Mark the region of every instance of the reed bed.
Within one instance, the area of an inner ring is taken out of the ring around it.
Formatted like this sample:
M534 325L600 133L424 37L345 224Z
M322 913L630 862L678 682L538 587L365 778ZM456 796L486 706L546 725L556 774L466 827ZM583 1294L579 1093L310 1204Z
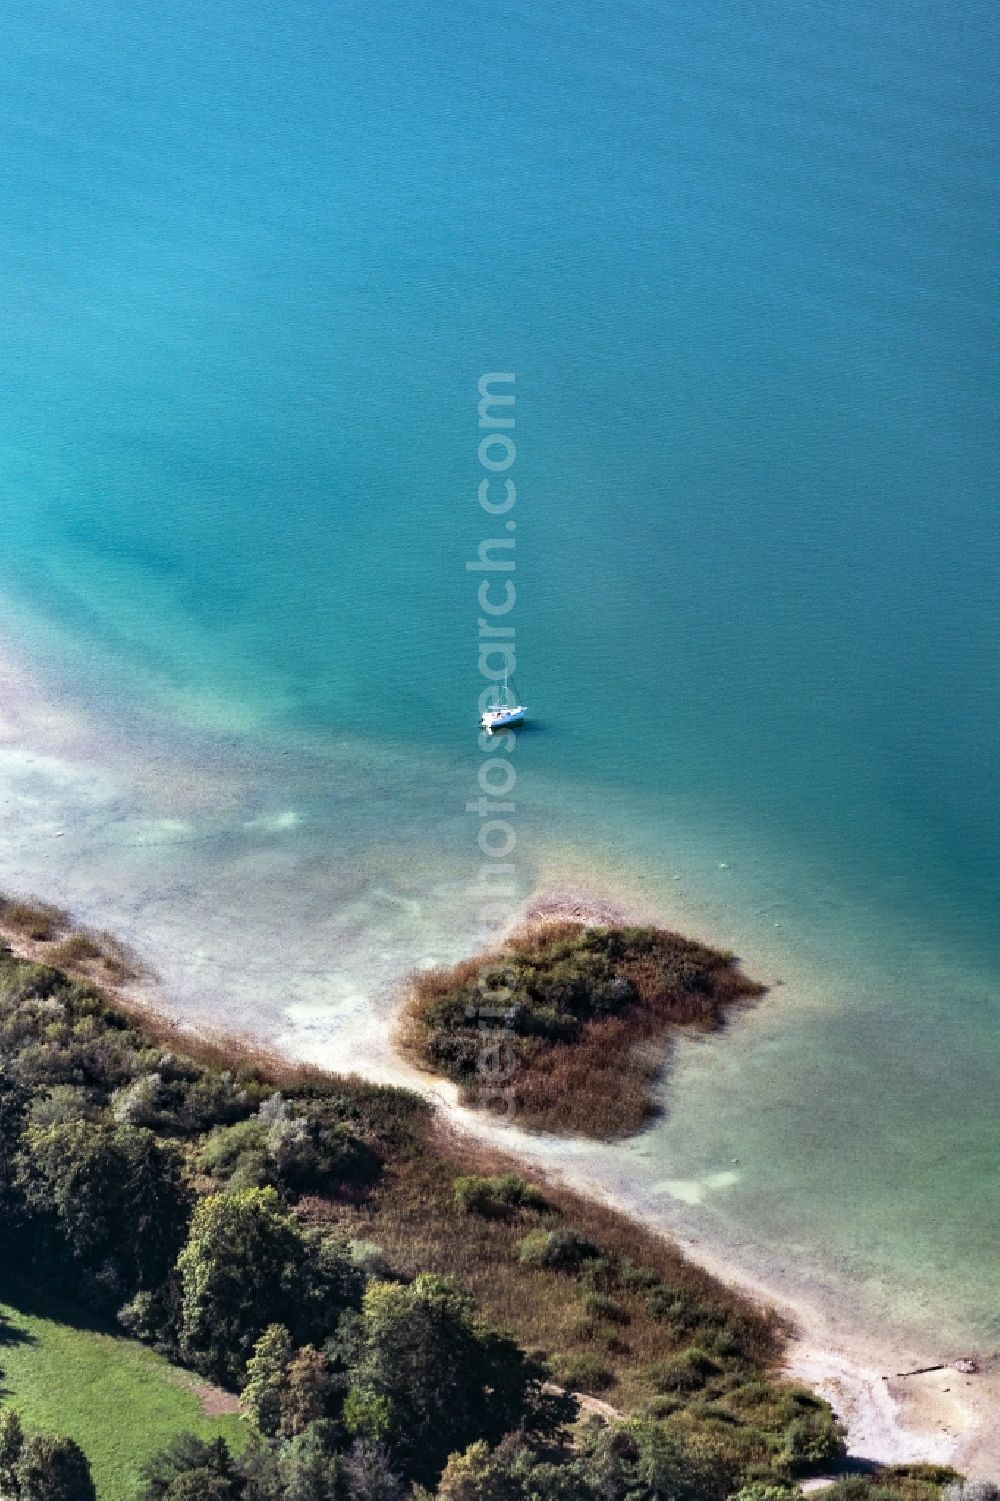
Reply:
M458 1084L464 1104L490 1102L492 1091L484 1087L483 1058L502 1048L520 1124L607 1140L637 1132L657 1111L656 1089L670 1036L677 1027L711 1032L722 1025L731 1009L761 995L764 988L743 974L735 957L656 927L615 926L595 927L569 921L537 923L511 938L502 949L412 977L399 1029L402 1050L424 1070L444 1076ZM484 1009L483 997L503 999Z

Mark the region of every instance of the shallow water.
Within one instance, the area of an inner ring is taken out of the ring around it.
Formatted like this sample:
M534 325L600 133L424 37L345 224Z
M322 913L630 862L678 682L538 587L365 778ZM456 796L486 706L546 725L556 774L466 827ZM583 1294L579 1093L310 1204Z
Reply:
M997 799L996 242L994 11L785 5L563 6L557 16L511 5L405 8L178 4L155 18L119 4L56 0L44 14L15 0L2 20L0 139L12 163L2 246L4 389L0 402L4 635L52 707L7 682L2 852L9 883L41 887L139 938L181 1011L262 1030L335 1065L363 1046L385 1067L384 1017L406 969L463 953L474 933L475 820L463 811L481 758L474 734L477 611L466 563L479 542L476 380L487 369L517 371L518 679L536 726L518 742L518 884L595 882L733 946L777 989L725 1038L679 1050L664 1123L619 1154L635 1195L749 1261L778 1251L819 1286L941 1341L990 1344L998 1260Z

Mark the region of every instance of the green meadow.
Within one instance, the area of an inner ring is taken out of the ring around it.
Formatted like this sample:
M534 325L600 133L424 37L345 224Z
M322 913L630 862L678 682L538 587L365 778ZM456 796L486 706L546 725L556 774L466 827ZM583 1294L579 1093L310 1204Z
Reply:
M232 1447L241 1448L246 1440L242 1421L236 1414L206 1415L191 1377L143 1345L79 1322L72 1312L5 1285L0 1296L0 1400L17 1409L29 1426L73 1436L89 1458L100 1501L132 1501L142 1465L178 1432L189 1431L207 1439L222 1434Z

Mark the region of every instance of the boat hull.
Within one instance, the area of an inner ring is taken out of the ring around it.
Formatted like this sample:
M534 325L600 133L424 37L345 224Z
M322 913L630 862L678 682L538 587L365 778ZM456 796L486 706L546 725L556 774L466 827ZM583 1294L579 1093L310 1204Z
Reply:
M526 712L522 709L508 714L490 715L483 715L481 721L481 727L490 733L523 724Z

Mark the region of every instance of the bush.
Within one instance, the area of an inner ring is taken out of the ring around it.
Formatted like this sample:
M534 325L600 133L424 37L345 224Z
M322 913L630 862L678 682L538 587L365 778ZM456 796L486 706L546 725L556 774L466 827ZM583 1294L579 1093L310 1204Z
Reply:
M110 1101L110 1108L115 1120L122 1124L156 1129L163 1124L163 1111L166 1099L162 1076L156 1072L138 1077L114 1092Z
M618 1325L627 1325L630 1321L629 1314L621 1305L603 1293L590 1291L584 1294L582 1303L585 1314L591 1319L600 1320Z
M646 1300L647 1310L657 1321L668 1325L677 1336L689 1336L697 1334L698 1342L712 1354L725 1355L732 1349L742 1348L739 1335L747 1333L745 1323L742 1329L733 1323L733 1311L725 1306L706 1301L690 1292L661 1283L649 1291Z
M720 1363L700 1347L689 1347L677 1354L669 1357L652 1369L651 1378L659 1393L689 1393L701 1389L722 1369Z
M508 1215L512 1211L523 1208L541 1210L547 1206L541 1189L527 1183L516 1172L490 1177L471 1175L457 1177L454 1182L454 1200L456 1208L468 1213L476 1213L487 1217Z
M198 1154L197 1161L200 1170L209 1175L224 1180L234 1189L276 1186L277 1170L268 1148L269 1125L264 1121L253 1117L235 1124L215 1127L205 1139Z
M600 1255L587 1261L581 1271L581 1280L587 1289L596 1293L609 1294L618 1289L627 1285L622 1279L620 1259L613 1255Z
M118 1310L117 1319L124 1330L134 1338L151 1343L158 1341L163 1333L164 1317L164 1310L161 1298L157 1294L147 1290L141 1290Z
M296 1154L283 1157L272 1136L272 1146L289 1186L303 1190L311 1188L322 1189L345 1185L363 1186L375 1182L381 1170L381 1163L376 1153L364 1142L358 1138L346 1123L339 1122L332 1125L310 1113L289 1123L279 1130L291 1128L298 1133ZM288 1152L290 1136L284 1139L283 1150Z
M682 1316L684 1309L684 1302L676 1292L664 1286L660 1286L653 1289L647 1297L647 1307L651 1315L660 1322L673 1324Z
M800 1490L779 1483L763 1482L755 1482L741 1488L729 1501L797 1501L801 1494Z
M83 1120L96 1120L101 1112L91 1097L91 1091L80 1085L63 1084L57 1085L34 1097L30 1108L29 1119L31 1125L37 1127L71 1124Z
M375 1242L364 1240L349 1240L347 1249L352 1262L366 1278L372 1278L382 1280L390 1280L392 1269L391 1261L384 1248Z
M257 1115L231 1125L215 1127L203 1144L198 1159L201 1170L227 1182L233 1189L272 1186L296 1193L333 1184L370 1182L379 1169L373 1153L342 1123L331 1124L292 1112L294 1108L277 1093L262 1103Z
M231 1072L216 1073L198 1070L193 1078L184 1079L174 1093L177 1098L173 1113L176 1126L185 1133L200 1133L218 1125L230 1124L246 1117L254 1106L245 1088L238 1085Z
M518 1254L522 1263L568 1272L575 1272L587 1261L599 1256L598 1248L572 1228L549 1231L538 1230L529 1233L518 1243Z
M614 1374L598 1357L590 1353L556 1356L550 1363L553 1376L557 1382L568 1390L594 1394L608 1390L614 1383Z
M867 1475L845 1478L824 1489L823 1496L831 1501L1000 1501L1000 1487L989 1481L962 1481L951 1467L914 1463L880 1468Z
M846 1451L844 1439L846 1432L832 1412L817 1405L815 1410L803 1412L788 1425L784 1437L784 1456L789 1463L797 1467L806 1467L827 1462L842 1457Z
M25 1439L13 1471L14 1484L12 1494L20 1501L96 1501L96 1495L87 1460L75 1440L37 1433Z
M683 1407L683 1400L676 1396L657 1396L648 1403L644 1411L644 1415L651 1420L661 1421L667 1419Z

